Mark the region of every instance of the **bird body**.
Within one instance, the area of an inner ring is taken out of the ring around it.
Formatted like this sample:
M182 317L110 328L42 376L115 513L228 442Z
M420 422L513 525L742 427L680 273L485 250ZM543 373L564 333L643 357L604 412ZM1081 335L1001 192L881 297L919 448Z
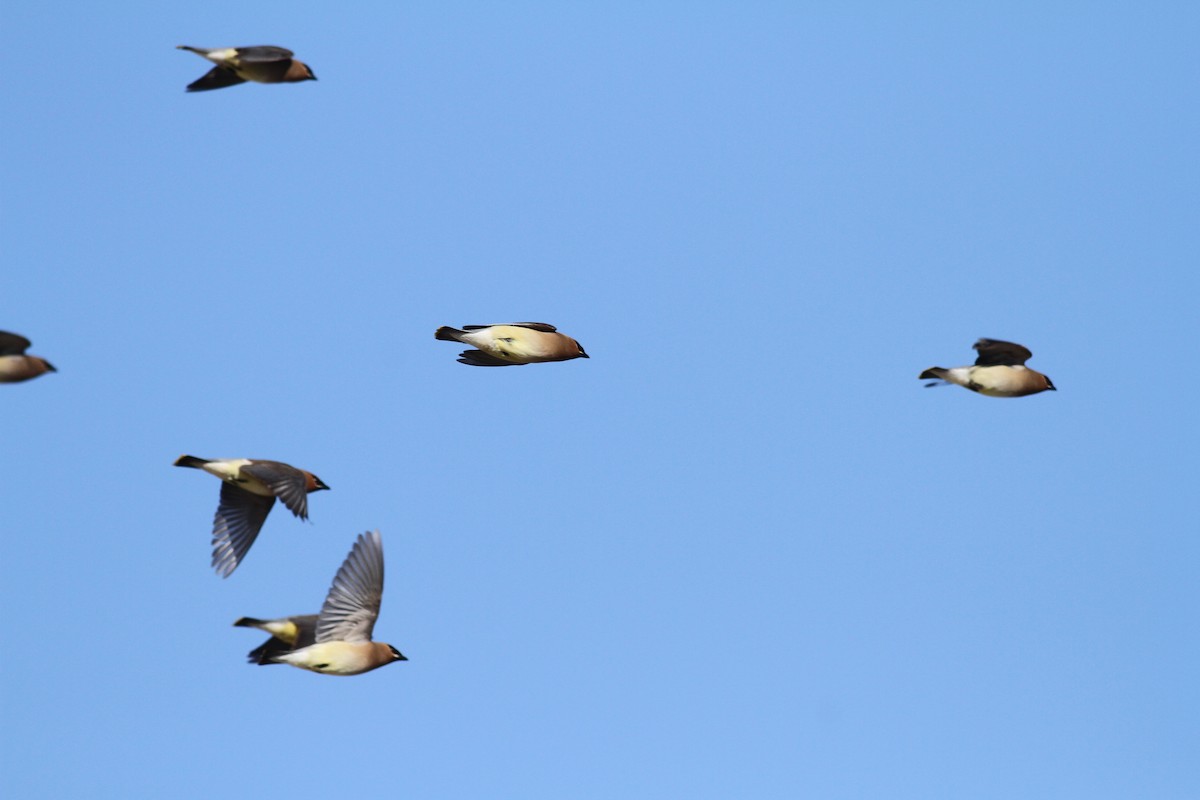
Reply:
M576 340L558 332L554 326L544 323L525 322L491 325L468 325L461 329L444 326L435 330L435 338L444 341L455 341L471 345L478 349L463 351L458 362L475 366L505 366L544 362L562 361L589 357Z
M275 497L274 493L267 484L253 475L250 471L242 472L242 468L255 463L252 459L236 459L212 460L194 459L196 463L179 463L185 460L192 461L194 457L188 456L181 456L174 466L185 466L198 468L222 480L235 484L241 489L262 496Z
M380 608L383 589L384 567L381 535L376 531L360 535L337 573L316 621L314 642L304 647L278 652L272 656L275 661L322 674L341 675L358 675L395 661L408 660L399 650L389 644L372 641L371 636Z
M197 54L216 64L210 71L187 87L188 92L202 91L223 88L248 81L260 83L290 83L316 79L311 69L304 63L294 58L293 51L275 46L255 46L228 48L203 48L181 45L176 49L183 49Z
M1020 397L1047 391L1057 391L1048 377L1023 365L1032 355L1031 351L1021 345L1005 341L982 338L972 346L979 353L975 365L950 368L933 367L921 372L919 379L930 379L955 384L989 397Z
M344 676L361 674L396 660L405 660L394 647L383 643L371 642L353 642L338 641L317 643L295 651L280 654L275 657L276 661L319 673Z
M18 334L0 331L0 383L12 383L26 381L46 373L57 371L49 362L39 356L27 355L25 351L32 345L28 339Z
M222 577L227 577L236 569L256 538L277 498L297 517L307 520L307 493L330 488L312 473L278 461L254 459L225 459L211 460L183 454L174 462L175 466L201 469L222 480L219 506L214 516L212 565Z
M984 395L994 397L1016 397L1037 393L1047 389L1044 382L1044 375L1020 365L1007 366L998 364L997 366L971 366L950 368L946 369L934 367L922 373L921 378L943 380L972 390Z

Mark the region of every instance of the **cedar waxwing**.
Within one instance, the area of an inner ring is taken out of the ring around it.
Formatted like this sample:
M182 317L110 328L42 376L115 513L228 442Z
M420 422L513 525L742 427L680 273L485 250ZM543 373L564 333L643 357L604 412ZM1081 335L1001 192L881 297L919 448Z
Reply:
M229 48L200 48L181 45L176 48L193 52L217 64L210 71L187 87L188 93L222 88L250 81L265 83L297 82L316 79L311 69L304 63L293 58L293 52L284 48L273 46L256 46Z
M409 660L390 644L371 641L372 630L379 613L383 589L384 565L380 532L375 531L360 535L335 577L316 622L315 643L307 646L273 655L274 661L321 673L335 675L354 675L366 672L396 661Z
M184 454L174 462L175 466L201 469L222 480L219 506L214 517L212 566L223 577L228 577L237 567L255 540L277 497L299 518L307 520L307 493L330 488L311 473L277 461L243 459L207 460Z
M281 662L273 660L277 655L314 644L318 615L302 615L271 620L262 620L244 617L234 622L233 626L258 628L270 634L271 638L248 653L248 662L263 665L268 665Z
M555 327L546 323L521 322L517 323L486 325L468 325L462 330L444 326L437 329L435 339L462 342L480 349L461 352L458 362L468 365L494 367L558 361L589 357L576 340L556 331Z
M17 334L0 331L0 383L6 383L26 381L48 372L57 371L49 362L39 356L24 355L31 342L26 338Z
M1031 351L1021 345L1004 341L981 338L972 346L979 354L974 366L948 368L933 367L922 372L918 379L931 379L956 384L981 394L993 397L1018 397L1056 389L1048 377L1024 366L1025 361L1032 357ZM936 382L926 386L934 386Z

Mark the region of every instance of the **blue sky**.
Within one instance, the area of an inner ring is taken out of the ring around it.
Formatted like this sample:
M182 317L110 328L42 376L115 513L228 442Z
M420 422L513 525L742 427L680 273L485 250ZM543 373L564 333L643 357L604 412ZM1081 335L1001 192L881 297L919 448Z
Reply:
M31 3L4 9L1 328L25 334L60 373L3 388L3 725L0 787L10 797L311 797L354 792L416 797L1099 798L1198 796L1196 377L1187 367L1199 296L1197 10L1189 4L679 4L144 4L67 9ZM261 636L229 626L237 617L314 613L358 532L382 530L388 581L376 634L412 660L348 680L243 663ZM179 454L279 459L316 472L333 490L311 496L309 525L276 509L241 568L223 582L207 566L217 481L170 465ZM460 366L435 327L526 319L550 322L582 342L592 359L491 371ZM1015 401L920 386L921 369L969 363L980 335L1025 343L1060 390ZM286 45L313 67L319 82L184 93L207 63L176 46Z

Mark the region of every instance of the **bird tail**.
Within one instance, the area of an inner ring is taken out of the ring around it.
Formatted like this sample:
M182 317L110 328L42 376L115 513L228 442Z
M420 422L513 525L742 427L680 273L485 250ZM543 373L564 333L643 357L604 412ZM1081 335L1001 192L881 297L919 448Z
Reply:
M265 621L259 619L247 617L242 617L233 623L233 626L244 627L261 628L261 626L265 624Z
M435 339L445 341L462 341L461 337L466 335L466 331L446 326L441 326L435 332Z
M919 377L920 380L945 380L946 369L938 367L932 367L921 373Z
M174 462L174 466L196 468L202 468L210 462L207 460L188 455L182 455Z

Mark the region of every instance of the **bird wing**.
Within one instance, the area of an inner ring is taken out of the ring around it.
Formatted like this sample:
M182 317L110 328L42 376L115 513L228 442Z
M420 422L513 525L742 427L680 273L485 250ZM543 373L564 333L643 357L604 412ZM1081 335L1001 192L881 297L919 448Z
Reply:
M212 546L213 550L212 565L219 575L226 578L235 570L257 537L275 501L274 497L253 494L223 480L221 490L219 506L214 517Z
M468 350L461 353L457 362L474 366L487 367L519 366L523 365L513 362L504 360L479 350Z
M290 60L295 56L292 50L275 46L249 46L234 48L237 52L237 57L240 62L248 62L261 63Z
M1032 355L1031 351L1021 345L1005 341L981 338L973 346L979 353L975 366L1018 365L1023 365Z
M359 642L370 641L374 625L379 612L383 590L384 566L381 537L378 531L360 534L349 554L339 569L322 607L317 624L316 643L336 641Z
M464 326L464 330L476 330L494 327L498 325L506 325L514 327L521 327L543 332L556 332L556 327L545 323L533 322L512 322L510 323L497 323L490 325L470 325Z
M245 80L239 76L231 69L220 66L216 66L203 76L187 86L186 91L191 92L204 91L228 87L245 82Z
M242 467L241 471L261 481L273 492L294 515L302 519L307 519L307 476L300 470L284 463L269 461L255 461L250 464Z
M26 338L17 334L8 332L0 331L0 355L22 355L32 343Z

